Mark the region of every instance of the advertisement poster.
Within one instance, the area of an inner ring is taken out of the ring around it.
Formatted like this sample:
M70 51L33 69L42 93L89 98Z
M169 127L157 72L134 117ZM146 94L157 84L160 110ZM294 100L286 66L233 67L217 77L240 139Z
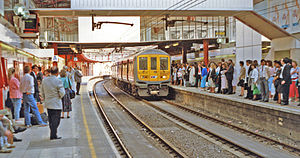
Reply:
M276 24L280 27L284 29L288 32L291 33L295 33L300 32L300 27L299 23L300 17L300 4L299 6L300 0L268 0L268 9L267 7L268 12L263 14L268 14L268 16L267 16L272 22Z

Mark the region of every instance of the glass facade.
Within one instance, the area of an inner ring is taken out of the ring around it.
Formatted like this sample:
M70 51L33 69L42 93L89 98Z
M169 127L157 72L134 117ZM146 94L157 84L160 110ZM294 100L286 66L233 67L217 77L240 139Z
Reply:
M160 17L141 17L141 41L151 41L174 40L190 39L213 38L229 38L230 42L235 42L235 20L233 17L213 16L172 16L168 17L162 16Z
M78 18L76 17L41 17L40 20L40 40L49 41L72 41L77 42L78 40Z

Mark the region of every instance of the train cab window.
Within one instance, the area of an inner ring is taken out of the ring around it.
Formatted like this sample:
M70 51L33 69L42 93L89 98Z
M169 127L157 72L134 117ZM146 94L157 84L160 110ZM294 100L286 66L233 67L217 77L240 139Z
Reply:
M168 57L160 57L160 70L168 70L168 65L169 67L168 62Z
M151 57L151 70L157 70L157 58L155 57Z
M147 57L139 57L139 70L147 70L148 64L148 62Z

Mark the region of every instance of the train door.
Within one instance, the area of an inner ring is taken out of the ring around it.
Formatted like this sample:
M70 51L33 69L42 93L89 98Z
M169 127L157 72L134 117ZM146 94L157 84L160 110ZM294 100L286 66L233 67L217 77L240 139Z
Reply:
M149 61L149 69L150 77L150 81L158 81L159 76L158 69L158 62L157 55L149 55L150 60Z

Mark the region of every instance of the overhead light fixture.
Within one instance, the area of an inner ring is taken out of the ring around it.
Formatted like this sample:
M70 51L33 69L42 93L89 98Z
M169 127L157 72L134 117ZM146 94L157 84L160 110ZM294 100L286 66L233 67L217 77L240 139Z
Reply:
M177 43L174 43L173 46L175 47L179 45L178 41Z
M19 3L20 4L16 4L13 9L13 10L15 14L15 15L25 18L23 19L28 19L30 17L30 13L29 11L23 4Z
M266 48L271 48L271 46L267 46Z
M170 45L166 45L165 47L166 49L170 48Z

